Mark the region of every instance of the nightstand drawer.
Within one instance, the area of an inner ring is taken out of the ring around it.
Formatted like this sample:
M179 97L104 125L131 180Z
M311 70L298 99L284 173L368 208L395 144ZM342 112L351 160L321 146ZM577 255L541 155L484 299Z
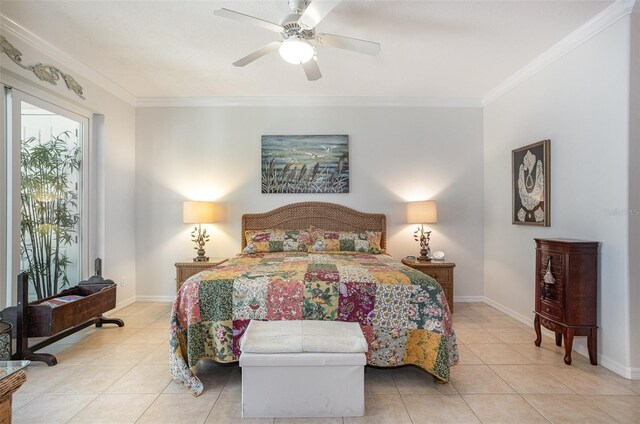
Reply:
M452 282L453 278L452 277L452 268L422 268L421 271L425 274L433 278L440 283Z
M178 268L177 271L177 280L182 283L188 279L190 277L210 267L214 266L215 265L211 265L205 268L191 267Z

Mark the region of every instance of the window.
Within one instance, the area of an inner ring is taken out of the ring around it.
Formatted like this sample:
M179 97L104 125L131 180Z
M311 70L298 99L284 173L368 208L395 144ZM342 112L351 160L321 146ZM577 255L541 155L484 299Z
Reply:
M6 304L11 304L17 274L22 271L29 272L30 290L30 300L52 296L64 289L77 284L87 272L87 195L86 191L88 147L88 119L13 89L6 91L7 99L5 103L9 142L6 154L7 183L6 188L6 230L7 236L6 257L7 292Z

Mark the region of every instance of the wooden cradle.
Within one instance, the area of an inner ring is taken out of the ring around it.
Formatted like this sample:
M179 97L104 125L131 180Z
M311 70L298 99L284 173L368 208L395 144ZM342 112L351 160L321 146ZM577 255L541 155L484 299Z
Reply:
M3 319L13 324L15 329L16 345L16 353L12 355L12 360L25 359L46 362L50 367L58 362L54 355L35 352L80 330L94 324L99 327L106 323L116 324L121 327L125 325L121 319L103 317L103 313L115 308L116 304L116 284L110 280L105 280L98 276L94 276L74 287L63 291L54 296L28 303L28 273L19 273L17 286L18 302L17 307L9 307L2 311ZM55 307L43 303L53 299L71 295L82 296L81 298ZM32 346L28 345L28 337L48 337Z

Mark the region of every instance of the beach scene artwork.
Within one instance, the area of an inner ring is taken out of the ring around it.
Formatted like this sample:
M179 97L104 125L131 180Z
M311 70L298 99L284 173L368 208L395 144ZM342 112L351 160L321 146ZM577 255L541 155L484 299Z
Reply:
M261 140L262 152L261 160L262 174L262 193L349 193L349 135L264 135Z

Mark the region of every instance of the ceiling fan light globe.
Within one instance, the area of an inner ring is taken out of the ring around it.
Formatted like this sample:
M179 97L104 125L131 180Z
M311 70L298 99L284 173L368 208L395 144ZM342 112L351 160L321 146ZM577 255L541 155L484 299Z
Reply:
M300 64L308 62L314 56L315 52L313 46L306 41L301 39L298 37L290 37L282 42L279 48L279 55L287 62L293 64Z

